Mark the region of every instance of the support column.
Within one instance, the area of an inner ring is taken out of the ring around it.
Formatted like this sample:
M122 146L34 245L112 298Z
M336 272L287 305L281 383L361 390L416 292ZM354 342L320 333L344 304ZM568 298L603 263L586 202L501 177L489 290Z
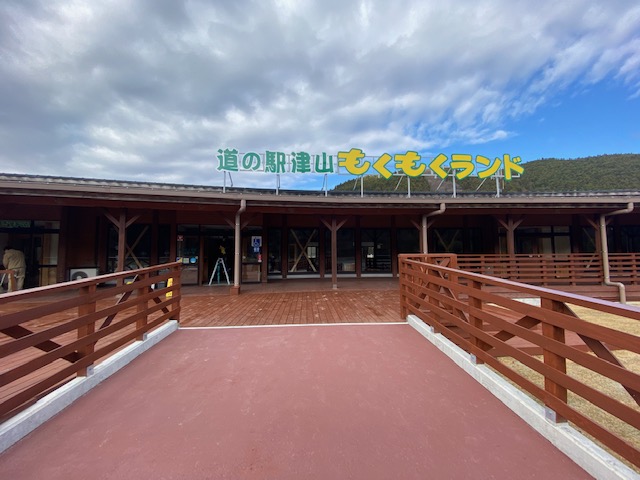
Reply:
M235 229L234 238L235 242L234 257L234 270L233 274L234 278L234 284L230 291L231 294L236 295L240 293L241 267L241 215L246 209L246 200L242 198L240 207L235 216Z
M330 230L331 234L331 259L332 281L332 287L334 290L338 288L337 281L337 231L346 223L346 219L339 221L333 215L330 222L322 218L322 223Z
M439 204L439 208L436 210L429 213L423 214L421 218L421 224L419 225L414 221L411 222L419 229L421 233L420 238L421 247L421 251L424 255L429 253L428 246L428 228L434 224L434 220L429 220L429 216L430 217L441 215L446 212L446 205L444 202Z
M515 220L509 215L507 215L505 220L498 218L499 223L506 229L507 239L507 252L509 256L515 256L515 229L523 222L523 217Z
M428 231L429 223L427 219L427 215L423 213L421 220L421 249L423 254L428 254Z
M127 209L121 209L118 219L117 219L107 211L104 212L106 217L114 224L118 232L118 254L116 272L123 272L125 269L125 263L127 246L126 239L126 229L131 225L137 221L140 215L136 215L127 220ZM124 278L119 278L117 284L121 286L124 282Z

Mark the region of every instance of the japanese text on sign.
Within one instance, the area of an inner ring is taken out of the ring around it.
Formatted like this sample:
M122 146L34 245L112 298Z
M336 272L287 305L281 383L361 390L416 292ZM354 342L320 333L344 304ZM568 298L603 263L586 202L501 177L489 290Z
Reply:
M460 179L475 175L482 179L500 174L510 181L514 174L522 174L524 169L520 164L522 159L507 154L492 159L481 155L459 154L452 154L450 158L441 153L427 163L421 162L422 158L416 151L410 151L392 156L386 153L378 157L367 157L363 150L353 148L348 151L339 151L334 162L334 156L324 153L313 155L306 152L294 152L287 154L283 152L267 151L263 154L252 152L242 154L236 149L219 149L217 157L218 161L217 171L238 172L247 171L282 174L287 173L314 173L318 174L337 173L345 173L360 176L372 170L387 179L398 172L411 177L415 177L431 173L443 179L451 174Z

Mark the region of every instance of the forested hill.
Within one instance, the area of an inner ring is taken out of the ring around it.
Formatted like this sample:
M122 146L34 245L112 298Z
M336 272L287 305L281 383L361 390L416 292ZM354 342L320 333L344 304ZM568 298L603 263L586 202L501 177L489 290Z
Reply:
M612 190L640 190L640 154L611 154L569 160L552 158L535 160L521 164L524 168L524 173L519 177L503 183L503 192L558 192ZM388 180L372 175L365 177L364 183L365 191L406 191L406 178L394 177ZM438 178L421 177L411 179L411 192L444 191L452 191L452 182L449 177L444 183ZM462 191L478 190L487 191L495 190L495 181L488 178L480 188L479 178L468 178L461 180L456 180L458 189ZM359 183L354 187L354 179L335 186L334 190L359 190Z

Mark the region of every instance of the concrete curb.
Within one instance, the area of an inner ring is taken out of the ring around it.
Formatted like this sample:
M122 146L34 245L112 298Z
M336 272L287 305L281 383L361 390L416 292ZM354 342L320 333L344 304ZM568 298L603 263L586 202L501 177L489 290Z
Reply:
M640 479L640 475L572 427L566 424L556 424L546 420L544 407L536 402L485 365L477 365L471 361L470 354L461 349L441 334L435 334L432 328L413 315L408 315L407 320L411 326L451 359L539 433L549 440L552 444L584 469L588 473L598 479Z
M121 350L97 365L87 377L80 377L76 378L37 401L36 403L0 425L0 454L61 411L101 382L118 371L144 352L177 330L179 325L177 321L172 320L146 335L144 341L137 341Z

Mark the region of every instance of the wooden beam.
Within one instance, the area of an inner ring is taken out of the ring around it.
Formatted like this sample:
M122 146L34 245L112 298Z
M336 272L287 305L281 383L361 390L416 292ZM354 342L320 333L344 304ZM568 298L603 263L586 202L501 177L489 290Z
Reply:
M127 228L134 223L139 219L141 215L136 215L130 219L126 221L125 228Z
M23 338L37 333L19 325L14 325L0 330L3 333L12 338L17 339ZM36 348L44 352L51 352L63 346L51 340L46 340L32 347ZM59 357L71 363L75 363L80 357L79 352L75 351L61 357Z

